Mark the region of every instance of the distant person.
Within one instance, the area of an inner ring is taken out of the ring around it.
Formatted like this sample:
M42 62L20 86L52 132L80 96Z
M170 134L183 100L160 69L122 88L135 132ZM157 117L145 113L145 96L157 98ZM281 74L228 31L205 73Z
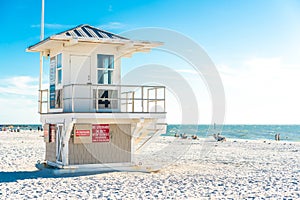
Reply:
M226 141L226 138L225 137L220 135L220 133L217 134L213 134L213 136L216 140L217 141L223 141L221 142Z
M276 141L280 141L280 134L278 133L275 134L275 139Z
M197 139L197 135L193 134L195 135L192 135L192 139L195 140Z
M176 132L174 136L176 137L179 137L179 134L177 133Z
M185 133L182 135L182 139L187 139L187 135Z
M38 125L38 131L40 131L40 127Z

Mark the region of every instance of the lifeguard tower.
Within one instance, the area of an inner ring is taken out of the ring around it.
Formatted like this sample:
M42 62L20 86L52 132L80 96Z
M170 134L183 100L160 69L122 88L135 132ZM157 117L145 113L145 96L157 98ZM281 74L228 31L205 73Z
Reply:
M141 149L154 137L166 131L166 125L164 121L166 116L165 107L165 86L131 85L122 85L121 78L121 58L129 57L138 52L148 52L153 48L163 44L159 42L136 41L87 25L81 25L74 28L52 36L28 48L27 52L40 52L41 56L50 60L49 88L39 90L39 111L44 128L44 140L46 144L46 151L45 160L48 165L61 168L76 167L85 165L97 167L103 164L122 167L135 165L134 154ZM43 76L43 68L41 67L39 76Z

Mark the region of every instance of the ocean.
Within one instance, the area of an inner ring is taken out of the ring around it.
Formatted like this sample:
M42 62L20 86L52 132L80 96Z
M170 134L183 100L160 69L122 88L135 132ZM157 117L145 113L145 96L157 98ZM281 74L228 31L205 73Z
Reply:
M166 136L174 136L175 133L181 134L185 133L186 135L190 136L194 134L199 137L204 138L215 133L219 133L227 138L237 139L258 140L274 140L275 134L279 133L281 140L289 141L293 141L300 142L300 125L223 125L223 127L217 126L219 125L210 127L209 125L168 125L167 129Z
M280 139L287 141L293 141L300 142L300 125L224 125L221 127L217 125L215 127L207 125L179 125L169 124L167 127L167 132L162 136L174 136L175 133L182 134L186 134L187 136L196 135L201 138L205 138L214 133L219 133L224 136L228 138L236 139L259 140L274 140L276 132L280 134ZM38 127L42 128L42 124L15 124L13 125L0 125L0 130L5 127L13 126L13 129L17 129L18 127L22 130L38 130Z
M21 130L38 130L38 128L42 128L42 125L40 124L4 124L0 125L0 130L2 130L4 128L8 129L9 127L11 130L15 130L19 128Z

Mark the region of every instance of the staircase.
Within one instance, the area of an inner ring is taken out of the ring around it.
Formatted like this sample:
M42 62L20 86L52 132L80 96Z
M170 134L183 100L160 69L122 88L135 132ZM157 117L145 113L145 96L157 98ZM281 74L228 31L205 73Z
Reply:
M164 119L157 119L154 121L146 121L146 120L137 124L137 126L136 126L133 134L134 140L134 153L138 153L139 152L149 144L150 144L152 140L161 134L165 133L166 131L166 125L167 125L164 121Z

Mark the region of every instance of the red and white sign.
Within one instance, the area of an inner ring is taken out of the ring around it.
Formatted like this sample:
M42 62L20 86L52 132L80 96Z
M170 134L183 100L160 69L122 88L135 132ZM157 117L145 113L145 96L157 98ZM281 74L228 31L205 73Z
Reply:
M110 140L109 128L109 124L93 124L92 127L92 142L109 142Z
M75 134L77 138L78 137L83 137L90 136L90 130L76 130Z
M56 125L54 124L50 124L50 128L48 129L50 129L49 138L49 142L54 142L57 140L55 139L56 133Z
M49 130L45 129L44 130L44 137L47 138L48 138L49 134Z

